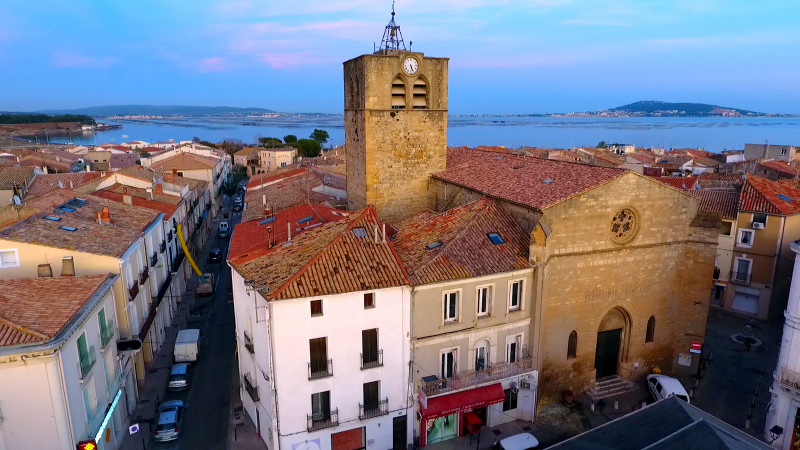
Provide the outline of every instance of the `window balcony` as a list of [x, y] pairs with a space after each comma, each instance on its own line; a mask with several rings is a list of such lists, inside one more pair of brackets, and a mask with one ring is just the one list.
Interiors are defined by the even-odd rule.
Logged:
[[333, 375], [332, 370], [332, 359], [325, 361], [316, 364], [308, 363], [308, 379], [311, 380], [329, 377]]
[[422, 383], [421, 388], [426, 395], [431, 396], [460, 390], [469, 387], [496, 381], [505, 378], [529, 372], [533, 370], [533, 359], [529, 356], [524, 356], [512, 363], [503, 362], [492, 365], [483, 370], [469, 370], [456, 374], [452, 377], [444, 379], [439, 379]]
[[86, 355], [82, 356], [79, 362], [80, 378], [81, 382], [85, 381], [89, 374], [97, 359], [96, 350], [94, 346], [90, 346]]
[[731, 274], [730, 281], [737, 284], [749, 285], [751, 280], [751, 274], [737, 271], [732, 271]]
[[150, 259], [150, 265], [151, 267], [155, 267], [157, 265], [158, 261], [158, 252], [154, 252]]
[[334, 427], [339, 425], [338, 418], [338, 408], [336, 409], [332, 409], [328, 414], [322, 413], [307, 415], [307, 431], [309, 432], [321, 430], [327, 428]]
[[254, 385], [250, 379], [250, 375], [246, 373], [243, 377], [243, 385], [248, 394], [254, 402], [259, 402], [259, 395], [258, 390], [256, 385]]
[[146, 270], [143, 270], [139, 277], [139, 284], [143, 286], [148, 279], [149, 277], [149, 270], [145, 269]]
[[359, 419], [364, 420], [388, 414], [388, 398], [384, 399], [377, 402], [378, 403], [364, 405], [359, 402]]
[[115, 333], [115, 326], [114, 321], [108, 320], [105, 328], [101, 330], [101, 345], [102, 343], [101, 351], [103, 351], [113, 337]]
[[248, 351], [252, 354], [254, 354], [255, 353], [254, 344], [252, 339], [246, 331], [244, 333], [244, 345]]
[[383, 366], [383, 353], [382, 349], [374, 353], [365, 355], [362, 352], [361, 357], [361, 370], [365, 370], [377, 367]]
[[[167, 240], [168, 242], [172, 242], [173, 238], [173, 232], [174, 231], [170, 230], [167, 236]], [[164, 247], [166, 246], [161, 246]], [[163, 250], [162, 251], [163, 253]]]
[[128, 300], [130, 301], [134, 301], [139, 292], [139, 287], [138, 283], [134, 283], [128, 290], [129, 296]]

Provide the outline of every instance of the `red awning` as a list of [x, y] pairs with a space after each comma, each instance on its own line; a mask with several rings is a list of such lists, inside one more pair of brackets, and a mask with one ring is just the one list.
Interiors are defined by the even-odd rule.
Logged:
[[428, 408], [422, 408], [422, 415], [425, 420], [433, 419], [457, 413], [462, 413], [493, 404], [499, 403], [505, 401], [505, 396], [501, 383], [491, 385], [459, 392], [452, 394], [434, 398], [428, 399]]

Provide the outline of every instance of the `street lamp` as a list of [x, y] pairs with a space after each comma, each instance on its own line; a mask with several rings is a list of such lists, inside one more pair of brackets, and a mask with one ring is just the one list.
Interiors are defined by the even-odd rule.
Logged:
[[770, 441], [770, 445], [776, 441], [783, 433], [783, 428], [777, 425], [774, 425], [769, 431], [770, 434], [772, 438], [772, 441]]

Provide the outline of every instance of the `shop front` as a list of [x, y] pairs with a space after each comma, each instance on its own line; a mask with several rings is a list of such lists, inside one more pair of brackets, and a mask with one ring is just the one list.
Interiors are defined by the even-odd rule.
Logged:
[[451, 439], [480, 429], [481, 424], [486, 424], [486, 406], [501, 403], [506, 399], [501, 383], [494, 384], [428, 399], [424, 394], [420, 391], [420, 445], [422, 446]]

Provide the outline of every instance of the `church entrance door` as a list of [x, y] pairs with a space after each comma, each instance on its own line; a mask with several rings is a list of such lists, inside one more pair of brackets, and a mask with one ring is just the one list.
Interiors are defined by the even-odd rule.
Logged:
[[623, 329], [619, 328], [606, 331], [598, 332], [595, 359], [596, 378], [601, 378], [617, 374], [617, 373], [622, 333]]

